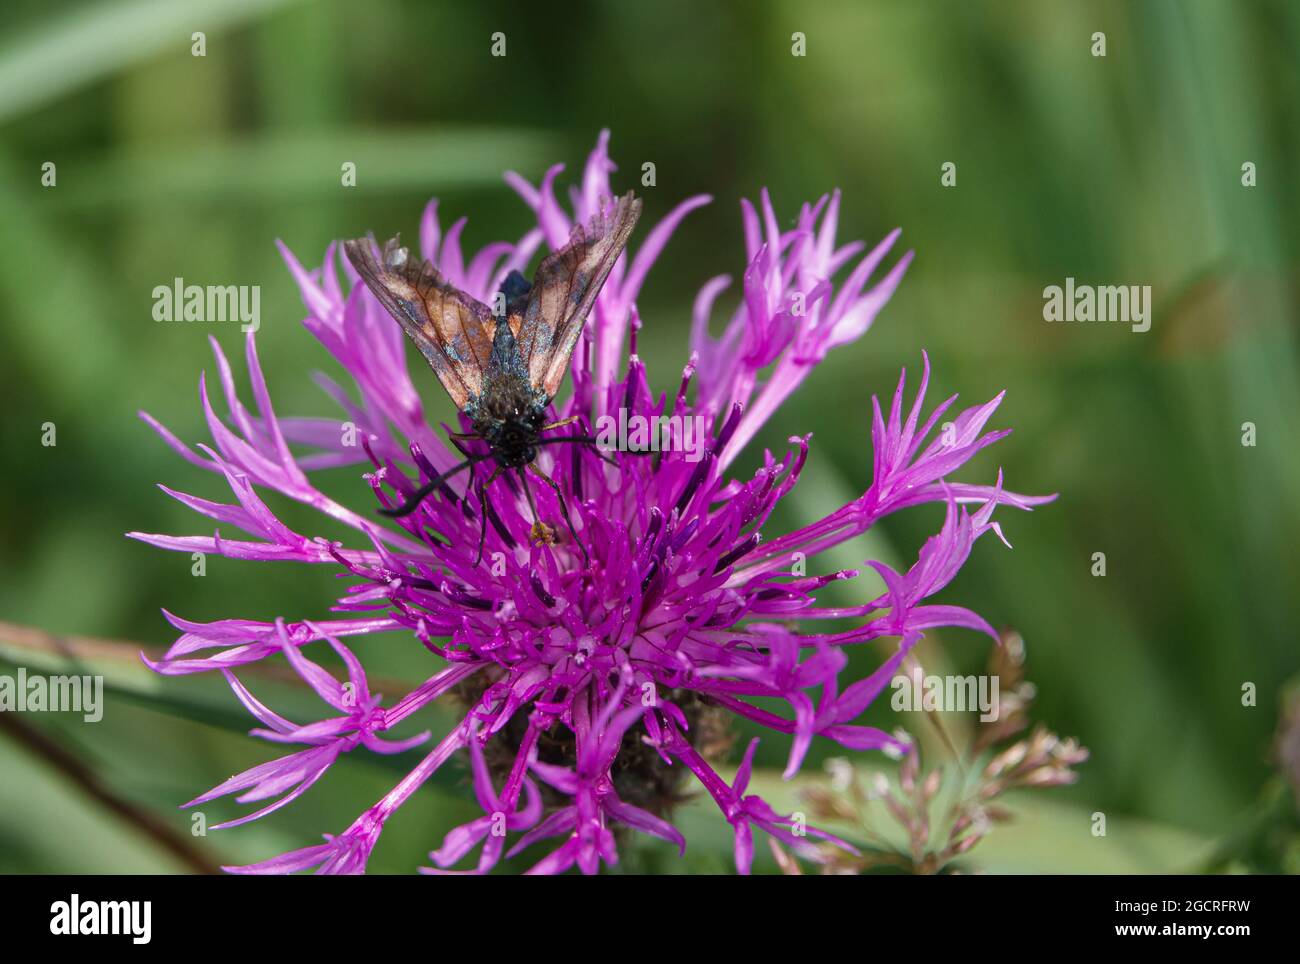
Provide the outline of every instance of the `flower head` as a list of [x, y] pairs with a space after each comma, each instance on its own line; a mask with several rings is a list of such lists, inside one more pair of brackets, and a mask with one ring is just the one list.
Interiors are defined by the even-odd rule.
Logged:
[[[746, 251], [740, 302], [716, 339], [709, 332], [714, 303], [729, 278], [707, 281], [695, 303], [691, 354], [674, 394], [654, 394], [636, 349], [638, 296], [652, 264], [684, 216], [710, 199], [694, 197], [679, 204], [614, 266], [572, 357], [572, 390], [552, 414], [575, 419], [585, 437], [612, 422], [652, 427], [653, 456], [578, 444], [540, 448], [537, 463], [557, 484], [524, 489], [512, 478], [485, 487], [491, 466], [473, 466], [393, 524], [376, 517], [461, 460], [449, 428], [428, 425], [407, 364], [403, 334], [331, 244], [316, 272], [282, 249], [307, 307], [306, 326], [353, 378], [351, 388], [319, 379], [341, 413], [333, 419], [282, 418], [274, 411], [250, 333], [245, 350], [256, 414], [239, 401], [225, 354], [213, 343], [227, 418], [218, 416], [205, 379], [199, 389], [213, 444], [192, 449], [146, 415], [168, 444], [190, 462], [224, 476], [234, 500], [226, 504], [163, 490], [227, 529], [208, 536], [131, 535], [156, 546], [260, 561], [287, 560], [336, 568], [351, 581], [327, 620], [191, 622], [167, 615], [182, 634], [154, 668], [165, 675], [220, 670], [271, 741], [306, 744], [308, 748], [235, 776], [193, 802], [240, 791], [240, 801], [279, 800], [230, 824], [260, 817], [305, 792], [343, 751], [403, 752], [424, 739], [388, 744], [379, 735], [441, 697], [459, 702], [463, 718], [389, 794], [329, 842], [242, 869], [249, 872], [360, 871], [386, 818], [452, 755], [466, 751], [483, 816], [450, 831], [431, 857], [435, 870], [489, 871], [503, 856], [552, 840], [534, 872], [613, 865], [626, 832], [646, 834], [686, 847], [670, 813], [689, 780], [704, 788], [735, 832], [737, 867], [749, 871], [756, 826], [813, 860], [823, 853], [749, 788], [755, 742], [730, 784], [715, 769], [727, 746], [726, 719], [731, 714], [793, 737], [786, 775], [794, 776], [815, 737], [853, 749], [907, 753], [907, 740], [855, 722], [926, 629], [943, 625], [993, 631], [971, 610], [932, 602], [965, 561], [1001, 503], [1026, 510], [1048, 499], [950, 479], [974, 454], [1007, 434], [983, 430], [1002, 397], [961, 412], [930, 440], [950, 398], [924, 419], [929, 358], [910, 408], [900, 378], [887, 418], [874, 400], [873, 479], [862, 496], [802, 528], [774, 535], [766, 530], [775, 505], [796, 485], [810, 452], [810, 436], [794, 437], [746, 479], [727, 471], [742, 449], [828, 352], [865, 334], [903, 276], [910, 252], [877, 278], [898, 231], [863, 256], [860, 242], [836, 246], [839, 192], [802, 207], [792, 229], [783, 232], [766, 191], [758, 208], [742, 203]], [[554, 194], [558, 165], [535, 187], [513, 173], [506, 178], [536, 214], [537, 226], [516, 243], [495, 243], [467, 260], [460, 245], [461, 219], [443, 234], [434, 202], [421, 222], [420, 251], [450, 283], [487, 303], [510, 271], [523, 268], [542, 243], [555, 250], [612, 195], [606, 135], [602, 135], [566, 212]], [[859, 570], [806, 574], [805, 565], [893, 512], [924, 502], [945, 502], [946, 520], [905, 573], [870, 560], [887, 590], [853, 608], [818, 606], [818, 590]], [[404, 629], [430, 653], [430, 679], [386, 709], [369, 692], [360, 662], [339, 639]], [[258, 702], [234, 675], [235, 668], [281, 653], [337, 714], [307, 726], [289, 723]], [[295, 498], [355, 530], [349, 545], [292, 531], [264, 504], [259, 488]], [[897, 637], [896, 653], [869, 678], [841, 686], [846, 646]], [[315, 487], [315, 469], [368, 464], [355, 498], [339, 503]], [[344, 659], [350, 682], [342, 685], [301, 652], [324, 641]], [[531, 506], [552, 522], [569, 510], [580, 547], [560, 525], [539, 539]], [[805, 621], [853, 617], [855, 628], [835, 633], [805, 632]], [[688, 425], [698, 427], [700, 446], [678, 445]]]

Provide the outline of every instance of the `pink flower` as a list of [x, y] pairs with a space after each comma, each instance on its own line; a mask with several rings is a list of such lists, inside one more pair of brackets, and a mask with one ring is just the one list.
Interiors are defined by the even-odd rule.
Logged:
[[[727, 277], [707, 281], [696, 300], [689, 359], [674, 397], [653, 394], [636, 350], [639, 295], [654, 261], [687, 214], [710, 199], [693, 197], [677, 205], [614, 265], [572, 358], [572, 392], [553, 412], [590, 432], [603, 416], [692, 419], [701, 426], [702, 449], [672, 446], [649, 457], [576, 445], [545, 447], [537, 461], [562, 489], [585, 553], [568, 540], [535, 543], [529, 501], [513, 482], [482, 489], [489, 466], [474, 466], [395, 523], [381, 522], [373, 509], [393, 506], [462, 458], [426, 418], [406, 363], [403, 335], [331, 244], [321, 270], [308, 270], [282, 247], [307, 309], [306, 327], [351, 376], [350, 387], [318, 379], [339, 410], [335, 418], [282, 418], [274, 411], [250, 334], [245, 351], [256, 411], [240, 403], [225, 354], [213, 343], [226, 414], [219, 417], [203, 379], [199, 386], [212, 444], [192, 448], [144, 415], [181, 457], [224, 478], [234, 498], [226, 504], [163, 489], [216, 524], [212, 535], [130, 535], [163, 549], [328, 566], [348, 579], [330, 620], [193, 622], [166, 615], [182, 634], [154, 668], [165, 675], [222, 670], [268, 740], [308, 747], [232, 778], [193, 802], [237, 792], [243, 802], [278, 799], [230, 826], [278, 809], [306, 791], [343, 751], [403, 752], [417, 741], [387, 744], [379, 734], [455, 690], [464, 717], [407, 777], [340, 836], [240, 872], [360, 871], [386, 818], [455, 753], [467, 748], [482, 816], [450, 831], [431, 859], [443, 871], [471, 858], [476, 873], [543, 840], [558, 841], [533, 871], [594, 870], [618, 861], [619, 827], [686, 846], [667, 807], [685, 777], [704, 785], [735, 832], [737, 868], [750, 870], [755, 826], [817, 860], [804, 831], [748, 791], [754, 743], [731, 785], [717, 773], [708, 735], [714, 718], [729, 713], [792, 736], [787, 778], [819, 737], [852, 749], [906, 753], [907, 741], [855, 722], [926, 630], [944, 625], [991, 632], [982, 616], [936, 601], [985, 531], [998, 504], [1026, 510], [1050, 500], [951, 479], [972, 456], [1008, 433], [984, 430], [1002, 397], [963, 411], [934, 434], [953, 398], [922, 419], [930, 359], [905, 417], [901, 378], [886, 420], [874, 399], [873, 478], [860, 497], [795, 531], [770, 534], [769, 516], [800, 479], [811, 436], [793, 438], [747, 479], [726, 474], [741, 450], [827, 354], [863, 336], [902, 278], [910, 252], [878, 276], [898, 231], [867, 252], [861, 243], [836, 245], [840, 194], [803, 206], [791, 230], [783, 231], [766, 191], [758, 207], [742, 204], [746, 252], [740, 303], [715, 339], [707, 323]], [[535, 187], [514, 173], [506, 178], [537, 216], [537, 226], [516, 243], [499, 242], [466, 259], [460, 245], [461, 219], [443, 234], [434, 202], [421, 220], [420, 250], [451, 283], [486, 302], [509, 271], [525, 267], [542, 242], [554, 250], [614, 192], [604, 133], [565, 209], [555, 195], [558, 165]], [[818, 605], [818, 591], [830, 582], [857, 578], [860, 569], [805, 574], [804, 567], [896, 510], [938, 500], [948, 506], [944, 523], [905, 573], [868, 559], [886, 591], [849, 608]], [[360, 662], [338, 639], [405, 629], [430, 655], [429, 679], [385, 710], [369, 693]], [[280, 652], [338, 714], [307, 725], [290, 724], [257, 701], [231, 671]], [[311, 507], [354, 531], [347, 544], [292, 531], [258, 495], [269, 490]], [[846, 646], [897, 637], [896, 653], [869, 678], [842, 685]], [[316, 469], [367, 464], [366, 487], [340, 503], [316, 488]], [[350, 680], [339, 684], [300, 652], [324, 639], [345, 658]], [[563, 506], [543, 485], [532, 493], [543, 519], [559, 519]], [[846, 617], [858, 624], [834, 635], [809, 632], [811, 621]], [[480, 525], [487, 524], [486, 552], [477, 560]]]

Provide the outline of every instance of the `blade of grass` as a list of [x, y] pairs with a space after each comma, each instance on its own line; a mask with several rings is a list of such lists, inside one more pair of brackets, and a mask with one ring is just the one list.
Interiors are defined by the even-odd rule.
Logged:
[[500, 185], [503, 165], [527, 172], [540, 172], [560, 150], [553, 138], [540, 132], [520, 129], [443, 127], [434, 129], [426, 127], [404, 129], [337, 128], [325, 131], [296, 131], [242, 140], [214, 139], [198, 143], [154, 143], [133, 147], [131, 151], [77, 160], [78, 177], [69, 179], [49, 198], [55, 206], [75, 208], [122, 207], [175, 200], [253, 203], [316, 196], [347, 197], [340, 189], [341, 164], [345, 161], [356, 163], [358, 193], [413, 191], [434, 192], [478, 185]]
[[192, 32], [203, 31], [211, 37], [255, 19], [296, 0], [132, 0], [99, 6], [82, 4], [60, 16], [12, 36], [0, 51], [0, 122], [39, 108], [64, 95], [123, 70], [166, 49], [189, 50]]

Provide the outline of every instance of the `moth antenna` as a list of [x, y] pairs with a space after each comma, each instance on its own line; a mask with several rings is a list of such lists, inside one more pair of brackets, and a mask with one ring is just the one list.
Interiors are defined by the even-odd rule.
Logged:
[[391, 518], [398, 518], [406, 516], [415, 511], [427, 496], [440, 486], [449, 478], [469, 467], [490, 457], [490, 455], [468, 458], [454, 467], [440, 474], [419, 488], [398, 508], [381, 508], [377, 510], [379, 514]]
[[[533, 446], [538, 447], [555, 443], [585, 443], [591, 445], [595, 454], [611, 465], [618, 467], [618, 462], [604, 452], [599, 448], [598, 439], [592, 436], [560, 436], [556, 437], [539, 439]], [[639, 455], [652, 454], [652, 450], [637, 450], [629, 449], [624, 454]]]

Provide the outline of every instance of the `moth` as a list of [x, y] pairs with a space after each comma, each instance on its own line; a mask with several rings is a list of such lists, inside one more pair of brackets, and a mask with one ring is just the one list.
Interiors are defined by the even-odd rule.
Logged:
[[[641, 212], [641, 201], [628, 192], [611, 207], [606, 206], [585, 225], [576, 225], [567, 244], [541, 261], [531, 284], [516, 270], [505, 278], [495, 302], [496, 312], [446, 281], [428, 261], [414, 256], [394, 237], [378, 251], [372, 237], [345, 242], [345, 253], [365, 284], [420, 350], [448, 395], [471, 423], [472, 432], [453, 434], [455, 440], [477, 439], [487, 443], [488, 453], [472, 456], [418, 488], [401, 507], [378, 510], [389, 517], [406, 516], [451, 476], [489, 458], [497, 464], [485, 487], [505, 472], [517, 471], [533, 512], [533, 538], [548, 538], [548, 529], [538, 518], [525, 467], [555, 491], [569, 532], [580, 547], [562, 491], [534, 462], [540, 446], [558, 443], [595, 443], [595, 438], [581, 435], [542, 436], [546, 432], [575, 422], [576, 416], [548, 423], [548, 409], [563, 381], [574, 349], [594, 303], [629, 238]], [[486, 513], [479, 548], [480, 559], [486, 532]]]

